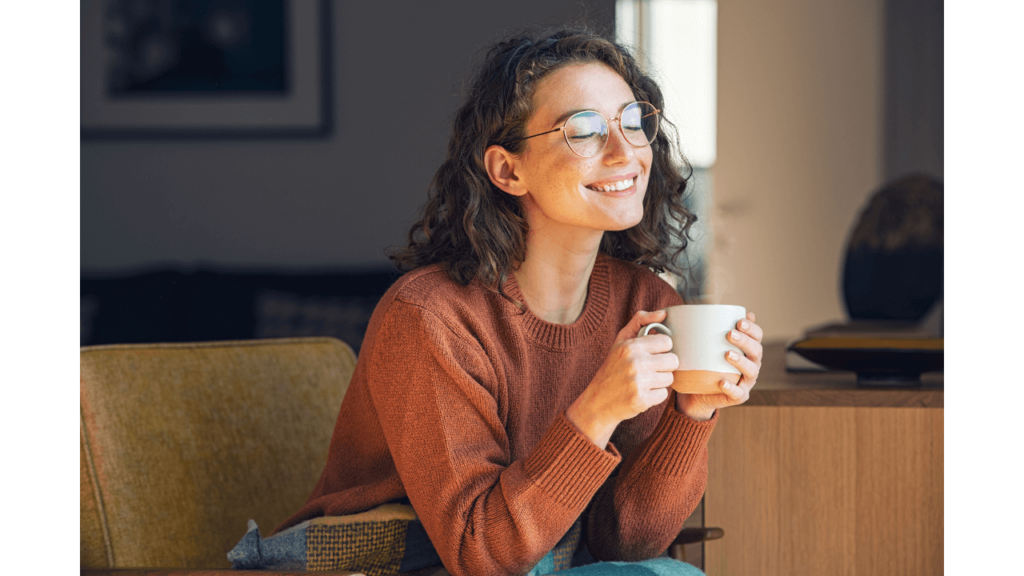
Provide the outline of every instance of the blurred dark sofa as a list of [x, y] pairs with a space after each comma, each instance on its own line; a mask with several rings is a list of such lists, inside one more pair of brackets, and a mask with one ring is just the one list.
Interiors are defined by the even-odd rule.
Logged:
[[271, 273], [201, 269], [190, 272], [165, 269], [119, 276], [91, 276], [84, 273], [81, 278], [81, 345], [164, 342], [187, 342], [304, 336], [332, 336], [341, 339], [358, 351], [372, 311], [381, 297], [401, 273], [391, 268], [357, 272]]

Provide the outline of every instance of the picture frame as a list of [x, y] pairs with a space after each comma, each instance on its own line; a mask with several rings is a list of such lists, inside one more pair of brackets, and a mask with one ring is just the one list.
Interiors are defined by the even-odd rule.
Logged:
[[[311, 138], [327, 136], [332, 131], [331, 104], [331, 35], [329, 0], [266, 0], [261, 3], [222, 3], [236, 12], [219, 20], [209, 12], [218, 3], [181, 3], [173, 28], [167, 24], [168, 6], [175, 7], [174, 1], [155, 4], [162, 12], [146, 20], [147, 32], [158, 39], [140, 47], [137, 30], [126, 30], [125, 19], [138, 30], [141, 26], [137, 11], [121, 17], [119, 0], [89, 0], [83, 4], [81, 18], [81, 139], [221, 138]], [[256, 58], [270, 61], [272, 65], [256, 62], [271, 72], [258, 78], [237, 73], [228, 65], [210, 73], [209, 54], [218, 55], [203, 38], [218, 34], [230, 40], [242, 27], [236, 23], [248, 24], [245, 46], [231, 55], [235, 61]], [[200, 73], [174, 73], [170, 64], [152, 73], [162, 54], [197, 53], [190, 45], [198, 37], [205, 43]], [[150, 78], [124, 73], [149, 66]], [[133, 41], [126, 49], [115, 40], [127, 36]], [[193, 29], [176, 24], [184, 17]], [[172, 47], [161, 52], [160, 39]], [[220, 56], [215, 62], [232, 61]], [[270, 19], [271, 27], [259, 24]]]

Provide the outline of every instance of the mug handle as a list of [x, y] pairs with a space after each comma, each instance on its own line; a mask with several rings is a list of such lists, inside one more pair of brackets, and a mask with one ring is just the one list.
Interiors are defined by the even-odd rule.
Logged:
[[651, 323], [642, 328], [638, 334], [638, 337], [643, 336], [647, 336], [652, 329], [656, 329], [671, 337], [672, 335], [672, 331], [662, 324], [658, 323]]

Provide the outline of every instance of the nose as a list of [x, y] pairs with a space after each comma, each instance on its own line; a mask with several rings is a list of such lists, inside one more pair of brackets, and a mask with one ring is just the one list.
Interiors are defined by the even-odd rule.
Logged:
[[[636, 153], [634, 147], [626, 140], [621, 128], [621, 119], [615, 119], [609, 122], [608, 135], [608, 141], [603, 152], [604, 163], [611, 165], [630, 162], [634, 157]], [[612, 127], [613, 122], [616, 126]]]

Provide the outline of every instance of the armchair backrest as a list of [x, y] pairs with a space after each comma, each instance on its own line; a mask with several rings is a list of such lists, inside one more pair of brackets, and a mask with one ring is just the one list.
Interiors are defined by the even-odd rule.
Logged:
[[289, 339], [169, 344], [146, 344], [85, 347], [81, 351], [81, 567], [143, 567], [230, 568], [225, 555], [244, 534], [250, 517], [267, 530], [280, 524], [306, 501], [323, 469], [334, 424], [357, 359], [349, 346], [334, 338], [293, 338]]

